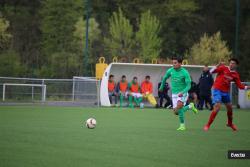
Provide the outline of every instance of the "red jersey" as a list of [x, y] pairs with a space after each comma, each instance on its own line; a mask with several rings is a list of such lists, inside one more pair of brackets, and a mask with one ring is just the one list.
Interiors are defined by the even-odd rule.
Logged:
[[240, 80], [240, 78], [238, 72], [234, 71], [231, 71], [228, 66], [222, 65], [216, 68], [211, 70], [211, 73], [217, 73], [217, 75], [214, 83], [213, 86], [214, 89], [217, 89], [224, 92], [229, 92], [230, 86], [230, 82], [235, 82], [238, 88], [243, 89], [245, 88], [245, 85], [242, 84]]
[[152, 93], [153, 91], [153, 86], [151, 82], [146, 82], [145, 80], [143, 83], [142, 81], [141, 88], [141, 93], [146, 93], [147, 92]]

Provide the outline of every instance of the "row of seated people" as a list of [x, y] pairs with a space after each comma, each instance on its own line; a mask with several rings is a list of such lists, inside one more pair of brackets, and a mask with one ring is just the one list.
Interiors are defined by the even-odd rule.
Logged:
[[[153, 85], [151, 81], [150, 80], [150, 76], [146, 76], [144, 81], [140, 84], [138, 82], [138, 78], [133, 76], [133, 80], [129, 83], [127, 80], [125, 75], [123, 75], [118, 83], [115, 83], [114, 79], [114, 75], [110, 75], [109, 77], [108, 86], [109, 99], [112, 106], [116, 105], [121, 107], [125, 105], [123, 103], [125, 98], [128, 98], [129, 103], [128, 105], [131, 109], [135, 106], [142, 108], [143, 108], [144, 104], [145, 103], [142, 103], [143, 99], [145, 99], [154, 107], [159, 108], [157, 107], [162, 107], [163, 103], [163, 100], [166, 99], [167, 101], [164, 106], [165, 107], [171, 107], [172, 103], [172, 102], [169, 96], [168, 97], [168, 93], [169, 87], [167, 82], [164, 88], [164, 91], [158, 93], [159, 99], [159, 105], [157, 102], [153, 94]], [[117, 104], [117, 101], [119, 97], [120, 105]], [[113, 103], [113, 96], [115, 100], [115, 103]], [[159, 82], [158, 87], [160, 86], [161, 82]]]

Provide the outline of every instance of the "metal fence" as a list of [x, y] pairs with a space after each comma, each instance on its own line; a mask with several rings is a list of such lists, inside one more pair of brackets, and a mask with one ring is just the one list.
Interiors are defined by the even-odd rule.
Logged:
[[24, 78], [0, 77], [0, 91], [2, 94], [2, 99], [0, 104], [6, 104], [29, 103], [41, 103], [45, 104], [66, 105], [76, 105], [95, 106], [100, 106], [99, 93], [100, 85], [100, 81], [94, 78], [90, 77], [73, 77], [73, 79], [46, 79]]

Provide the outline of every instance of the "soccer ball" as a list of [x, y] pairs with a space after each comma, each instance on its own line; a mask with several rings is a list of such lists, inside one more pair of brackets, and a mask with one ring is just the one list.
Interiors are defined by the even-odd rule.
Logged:
[[97, 123], [96, 119], [92, 118], [90, 118], [86, 120], [86, 127], [90, 129], [94, 129], [95, 128]]

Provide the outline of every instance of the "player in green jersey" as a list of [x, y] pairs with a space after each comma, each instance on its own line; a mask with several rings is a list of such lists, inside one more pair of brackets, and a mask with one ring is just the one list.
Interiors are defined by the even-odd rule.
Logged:
[[161, 87], [160, 85], [159, 91], [162, 91], [164, 86], [167, 79], [171, 77], [172, 96], [173, 106], [174, 113], [179, 116], [180, 123], [180, 127], [176, 130], [185, 130], [184, 114], [187, 110], [191, 109], [195, 114], [199, 111], [195, 108], [193, 103], [188, 104], [190, 105], [185, 106], [186, 102], [188, 99], [188, 90], [190, 89], [191, 85], [191, 80], [189, 72], [184, 68], [180, 65], [182, 65], [182, 59], [180, 58], [174, 58], [172, 59], [173, 67], [167, 70], [162, 80]]

